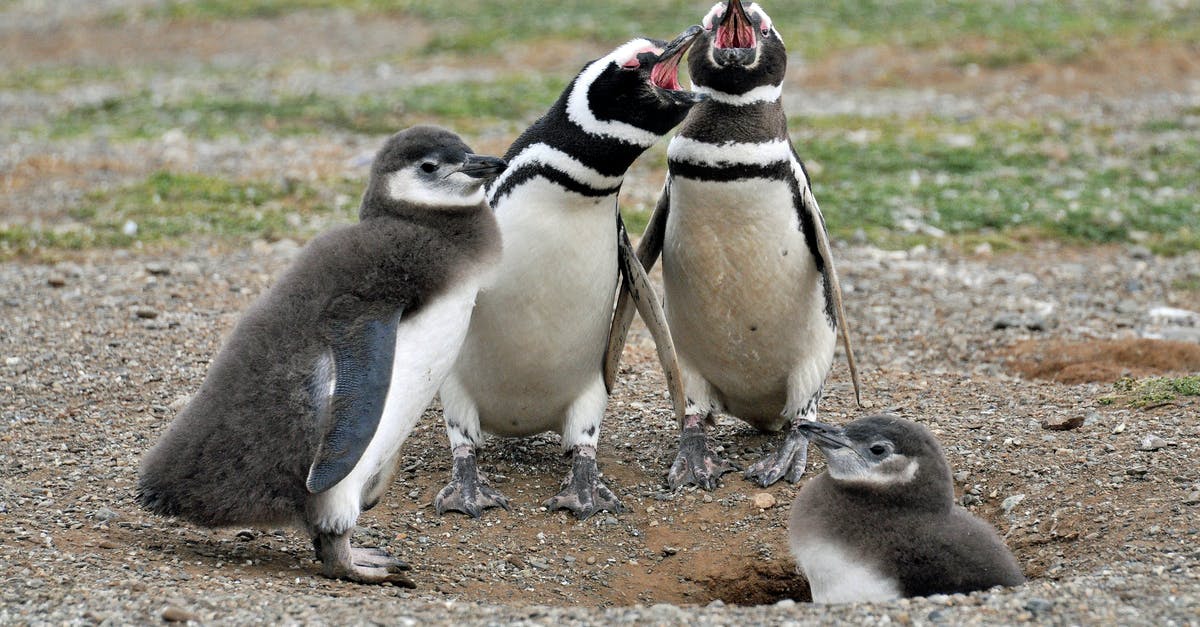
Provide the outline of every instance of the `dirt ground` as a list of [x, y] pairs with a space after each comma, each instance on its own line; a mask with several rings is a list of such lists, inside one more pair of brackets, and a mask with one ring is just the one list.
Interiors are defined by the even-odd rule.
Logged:
[[[491, 440], [480, 456], [481, 469], [512, 502], [512, 511], [490, 510], [481, 519], [435, 514], [429, 502], [449, 478], [450, 456], [436, 406], [427, 413], [403, 449], [402, 470], [381, 504], [361, 518], [356, 543], [384, 547], [412, 564], [416, 591], [322, 580], [307, 540], [293, 530], [206, 530], [148, 515], [132, 501], [138, 460], [202, 380], [209, 362], [240, 312], [294, 256], [295, 242], [282, 240], [239, 247], [200, 241], [176, 251], [82, 252], [56, 264], [13, 260], [0, 265], [0, 563], [7, 580], [0, 595], [0, 623], [197, 621], [204, 622], [613, 622], [746, 624], [833, 620], [915, 622], [1200, 623], [1200, 474], [1194, 456], [1200, 441], [1200, 397], [1185, 397], [1141, 409], [1103, 402], [1115, 377], [1197, 373], [1200, 319], [1156, 317], [1156, 306], [1200, 310], [1200, 252], [1162, 259], [1136, 247], [1065, 248], [1052, 242], [1031, 244], [1018, 252], [892, 251], [841, 244], [836, 249], [869, 409], [855, 408], [841, 352], [828, 383], [820, 419], [839, 424], [874, 411], [891, 411], [930, 426], [946, 447], [961, 503], [998, 528], [1032, 582], [1015, 590], [843, 609], [807, 607], [808, 589], [786, 547], [786, 520], [797, 486], [776, 485], [764, 490], [730, 474], [716, 491], [666, 492], [662, 481], [678, 443], [651, 343], [637, 326], [605, 419], [599, 451], [600, 470], [629, 511], [582, 521], [541, 508], [569, 469], [555, 435]], [[835, 99], [889, 86], [846, 78], [886, 57], [916, 89], [941, 88], [986, 102], [1008, 86], [1050, 85], [1068, 109], [1073, 97], [1098, 98], [1133, 75], [1151, 94], [1196, 82], [1194, 49], [1142, 47], [1131, 53], [1137, 65], [1099, 61], [968, 74], [932, 57], [868, 50], [805, 66], [789, 79]], [[77, 169], [97, 156], [46, 145], [19, 153], [22, 185], [4, 188], [8, 215], [53, 216], [75, 197], [61, 189], [142, 177], [163, 162], [115, 157], [121, 165], [87, 177]], [[9, 28], [0, 49], [31, 64], [144, 54], [103, 29], [57, 48], [38, 43], [38, 29], [78, 28], [70, 22]], [[732, 460], [746, 467], [778, 440], [725, 417], [711, 433]], [[204, 57], [208, 35], [137, 25], [135, 39], [173, 42], [157, 54]], [[276, 26], [251, 21], [224, 35], [221, 58], [260, 54], [263, 35]], [[368, 141], [333, 137], [294, 153], [316, 157], [311, 168], [338, 167]], [[367, 29], [352, 54], [331, 50], [336, 65], [390, 44], [382, 22]], [[289, 38], [319, 27], [298, 16], [287, 24]], [[658, 184], [638, 180], [629, 194], [652, 197]], [[270, 169], [253, 146], [246, 167]], [[360, 36], [353, 18], [334, 37]], [[809, 475], [821, 472], [824, 460], [814, 452]], [[770, 508], [753, 505], [760, 492], [772, 496]]]

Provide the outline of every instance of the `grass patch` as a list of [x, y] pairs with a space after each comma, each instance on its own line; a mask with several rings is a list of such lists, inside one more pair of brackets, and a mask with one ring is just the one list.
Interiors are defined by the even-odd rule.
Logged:
[[[865, 45], [895, 44], [913, 47], [952, 46], [961, 63], [977, 63], [991, 67], [1027, 62], [1034, 59], [1069, 60], [1091, 51], [1096, 42], [1106, 39], [1195, 41], [1200, 33], [1200, 15], [1185, 4], [1127, 2], [1123, 0], [1076, 0], [1072, 2], [1013, 2], [1006, 0], [773, 0], [763, 3], [794, 52], [816, 59], [832, 52]], [[140, 16], [173, 19], [216, 20], [275, 17], [297, 11], [341, 9], [364, 14], [406, 14], [436, 26], [437, 31], [427, 52], [487, 53], [513, 43], [550, 39], [616, 42], [640, 35], [668, 38], [701, 18], [709, 5], [683, 0], [611, 0], [607, 2], [565, 0], [548, 5], [496, 2], [492, 0], [462, 0], [453, 3], [416, 0], [251, 0], [242, 3], [234, 0], [171, 0], [144, 10]]]
[[1175, 378], [1148, 378], [1144, 379], [1122, 378], [1114, 383], [1115, 394], [1101, 398], [1100, 402], [1107, 405], [1121, 404], [1132, 407], [1144, 407], [1171, 402], [1182, 396], [1200, 396], [1200, 374]]
[[530, 120], [545, 110], [567, 84], [564, 77], [508, 76], [495, 81], [433, 84], [352, 98], [342, 98], [312, 94], [257, 98], [244, 94], [198, 94], [179, 101], [162, 102], [146, 91], [74, 108], [51, 121], [43, 133], [55, 138], [73, 137], [101, 132], [120, 138], [156, 138], [168, 129], [181, 128], [190, 136], [209, 137], [266, 131], [287, 135], [318, 133], [337, 130], [368, 134], [387, 134], [419, 122], [437, 122], [468, 133], [503, 122]]
[[1193, 173], [1200, 158], [1200, 138], [1180, 137], [1167, 142], [1144, 136], [1129, 144], [1115, 141], [1111, 129], [1037, 122], [958, 121], [932, 118], [902, 120], [836, 116], [792, 121], [793, 138], [802, 157], [821, 166], [813, 176], [815, 190], [834, 236], [845, 238], [861, 229], [872, 242], [888, 247], [962, 239], [984, 238], [995, 248], [1001, 238], [1024, 239], [1043, 237], [1082, 243], [1139, 242], [1164, 255], [1200, 249], [1200, 184]]
[[[99, 248], [125, 248], [133, 246], [176, 243], [201, 237], [239, 240], [257, 238], [306, 237], [331, 220], [353, 221], [357, 203], [346, 198], [356, 198], [362, 181], [339, 181], [320, 188], [303, 184], [274, 184], [261, 181], [235, 181], [199, 175], [157, 172], [138, 184], [116, 190], [91, 192], [70, 214], [72, 222], [47, 229], [18, 225], [0, 225], [0, 258], [43, 255], [54, 252]], [[136, 232], [129, 229], [130, 224], [136, 225]]]

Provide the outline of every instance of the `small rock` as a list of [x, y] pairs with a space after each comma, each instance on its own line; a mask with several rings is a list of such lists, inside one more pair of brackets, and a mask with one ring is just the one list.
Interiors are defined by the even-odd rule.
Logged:
[[138, 225], [135, 221], [127, 220], [122, 227], [122, 233], [127, 236], [130, 237], [136, 236], [138, 232]]
[[1186, 496], [1182, 502], [1185, 505], [1193, 505], [1200, 504], [1200, 490], [1192, 492]]
[[1134, 466], [1126, 469], [1125, 473], [1130, 476], [1137, 477], [1143, 477], [1149, 473], [1149, 468], [1145, 466]]
[[775, 608], [788, 609], [792, 608], [796, 606], [796, 602], [791, 599], [783, 599], [775, 603]]
[[753, 506], [759, 509], [763, 510], [771, 508], [775, 506], [777, 501], [775, 497], [769, 493], [763, 492], [755, 494], [752, 499]]
[[192, 621], [199, 622], [199, 617], [193, 613], [173, 605], [168, 605], [162, 610], [161, 615], [162, 619], [168, 622], [190, 622]]
[[15, 366], [21, 363], [21, 357], [7, 357], [5, 360], [5, 364], [8, 366]]
[[55, 288], [62, 287], [66, 284], [66, 277], [62, 275], [58, 274], [54, 274], [49, 276], [47, 280], [48, 285]]
[[1153, 259], [1154, 255], [1147, 247], [1139, 245], [1135, 245], [1130, 247], [1128, 251], [1131, 258], [1138, 260], [1149, 260]]
[[137, 307], [134, 312], [136, 317], [142, 319], [156, 319], [159, 315], [159, 311], [146, 307]]
[[92, 517], [96, 520], [104, 522], [113, 520], [119, 517], [119, 513], [107, 508], [101, 508], [93, 512]]
[[1004, 499], [1001, 504], [1001, 508], [1005, 513], [1009, 513], [1026, 498], [1026, 494], [1015, 494]]
[[664, 546], [662, 549], [662, 554], [665, 556], [670, 556], [678, 554], [678, 549], [674, 547], [670, 546]]
[[549, 568], [549, 565], [546, 561], [539, 558], [532, 558], [528, 560], [529, 565], [536, 569], [541, 570], [545, 570]]
[[954, 480], [958, 483], [964, 483], [968, 480], [970, 476], [970, 472], [965, 470], [954, 472]]
[[1049, 417], [1042, 420], [1041, 425], [1042, 429], [1053, 431], [1064, 431], [1076, 429], [1084, 424], [1085, 417], [1081, 415], [1074, 415], [1067, 417]]
[[1139, 450], [1146, 451], [1156, 451], [1167, 446], [1168, 444], [1164, 439], [1156, 435], [1151, 434], [1142, 439], [1139, 445]]
[[171, 270], [169, 266], [165, 264], [156, 262], [152, 262], [145, 264], [144, 268], [148, 274], [159, 276], [165, 276], [170, 274]]
[[1035, 615], [1046, 613], [1052, 609], [1054, 605], [1052, 601], [1040, 598], [1031, 598], [1025, 603], [1024, 608]]
[[588, 556], [585, 561], [589, 565], [593, 565], [597, 562], [595, 556]]

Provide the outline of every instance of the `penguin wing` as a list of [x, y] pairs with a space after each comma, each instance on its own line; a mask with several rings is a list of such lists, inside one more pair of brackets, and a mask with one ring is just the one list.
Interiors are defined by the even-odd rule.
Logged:
[[[377, 311], [347, 315], [343, 310], [333, 320], [330, 340], [335, 370], [335, 384], [328, 410], [331, 414], [328, 429], [319, 446], [306, 481], [308, 492], [315, 494], [327, 490], [346, 477], [356, 465], [375, 434], [384, 408], [392, 372], [397, 327], [402, 311], [381, 315]], [[347, 299], [336, 299], [334, 307], [345, 307]], [[358, 299], [353, 298], [354, 304], [362, 304]]]
[[[635, 304], [654, 340], [659, 359], [662, 366], [675, 413], [678, 421], [682, 424], [685, 412], [682, 378], [673, 342], [666, 319], [665, 314], [643, 266], [638, 257], [634, 252], [625, 227], [618, 210], [617, 215], [618, 243], [619, 252], [618, 259], [622, 276], [622, 295], [627, 294]], [[629, 330], [626, 323], [624, 331]], [[625, 340], [622, 333], [622, 345]]]
[[827, 306], [832, 304], [832, 312], [842, 339], [854, 388], [856, 402], [859, 407], [863, 407], [860, 388], [860, 382], [845, 316], [839, 279], [833, 261], [829, 239], [824, 219], [811, 188], [807, 175], [793, 147], [793, 173], [801, 187], [796, 195], [797, 212], [801, 218], [802, 228], [806, 221], [802, 218], [807, 215], [812, 226], [816, 247], [812, 254], [818, 257], [818, 264], [823, 275]]
[[[607, 350], [604, 359], [604, 379], [607, 392], [612, 393], [622, 352], [633, 317], [635, 304], [629, 281], [625, 277], [624, 260], [627, 252], [631, 247], [628, 243], [628, 237], [618, 209], [617, 216], [619, 233], [626, 235], [618, 238], [619, 256], [623, 277], [609, 333]], [[655, 209], [652, 213], [637, 250], [637, 258], [646, 272], [652, 269], [662, 251], [664, 240], [670, 197], [669, 178], [664, 187]], [[654, 335], [658, 345], [658, 335]]]

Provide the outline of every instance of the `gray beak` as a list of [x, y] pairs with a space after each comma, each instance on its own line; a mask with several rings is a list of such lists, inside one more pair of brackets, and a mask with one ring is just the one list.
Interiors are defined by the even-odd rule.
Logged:
[[507, 166], [507, 162], [500, 158], [467, 153], [465, 162], [457, 171], [468, 175], [475, 178], [488, 178], [496, 176], [503, 172]]
[[853, 444], [845, 435], [844, 428], [833, 425], [811, 421], [802, 421], [795, 428], [804, 433], [810, 440], [823, 450], [832, 450], [842, 448], [852, 448]]

